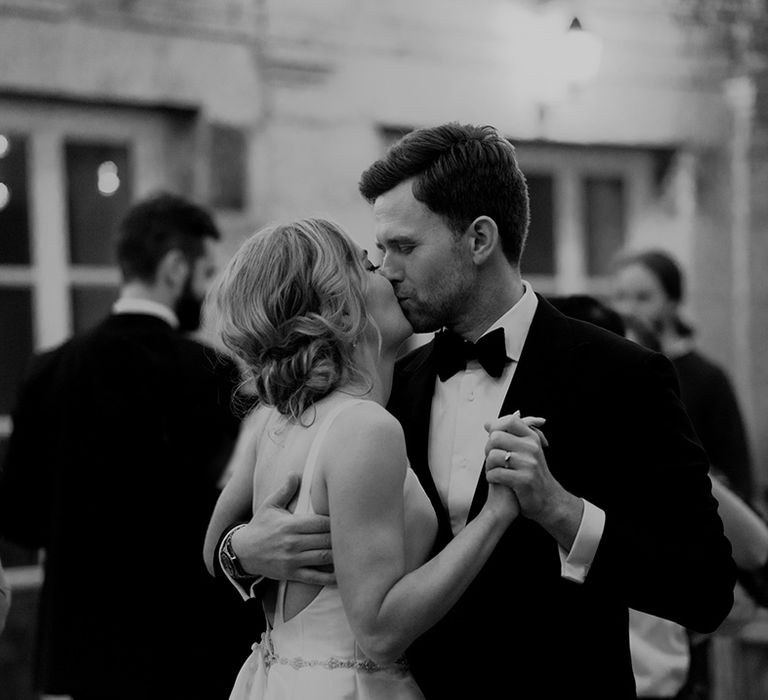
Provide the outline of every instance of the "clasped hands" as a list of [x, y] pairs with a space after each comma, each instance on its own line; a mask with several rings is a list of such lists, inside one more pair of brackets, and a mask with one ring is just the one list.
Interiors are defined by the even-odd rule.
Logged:
[[522, 417], [517, 410], [513, 415], [503, 416], [484, 425], [489, 434], [485, 449], [486, 459], [485, 463], [486, 477], [490, 486], [489, 497], [500, 498], [500, 494], [494, 490], [494, 485], [506, 487], [513, 493], [518, 505], [519, 513], [547, 527], [558, 516], [562, 502], [570, 496], [557, 481], [550, 472], [544, 452], [549, 443], [541, 429], [546, 422], [544, 418], [534, 417]]

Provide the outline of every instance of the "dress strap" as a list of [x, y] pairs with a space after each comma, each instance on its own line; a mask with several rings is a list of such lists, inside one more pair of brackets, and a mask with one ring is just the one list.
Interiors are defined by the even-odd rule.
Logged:
[[363, 399], [351, 399], [338, 404], [331, 409], [320, 426], [311, 444], [303, 472], [297, 504], [294, 513], [304, 513], [309, 512], [311, 508], [310, 497], [312, 484], [320, 450], [325, 437], [333, 422], [345, 408], [365, 402]]
[[[316, 468], [318, 457], [324, 438], [336, 417], [347, 407], [363, 403], [364, 399], [352, 399], [339, 403], [331, 409], [318, 429], [310, 447], [303, 471], [297, 503], [294, 513], [296, 514], [309, 512], [311, 505], [310, 499], [311, 493], [311, 486]], [[280, 581], [278, 586], [275, 613], [275, 623], [281, 625], [284, 621], [284, 604], [287, 585], [288, 581]]]

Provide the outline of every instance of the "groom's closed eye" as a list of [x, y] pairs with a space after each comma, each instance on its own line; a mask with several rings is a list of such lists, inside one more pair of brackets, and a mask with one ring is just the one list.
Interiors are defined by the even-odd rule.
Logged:
[[390, 246], [392, 251], [397, 253], [406, 254], [410, 253], [415, 249], [416, 245], [408, 241], [402, 240], [404, 241], [393, 241]]
[[387, 252], [394, 253], [407, 254], [411, 252], [417, 247], [418, 241], [409, 235], [398, 235], [389, 237], [386, 242], [386, 246], [380, 242], [377, 242], [376, 246], [382, 254], [386, 254]]

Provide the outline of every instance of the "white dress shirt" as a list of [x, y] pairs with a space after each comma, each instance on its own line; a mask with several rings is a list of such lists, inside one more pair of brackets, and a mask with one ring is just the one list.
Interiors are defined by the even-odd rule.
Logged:
[[645, 613], [629, 609], [629, 636], [632, 664], [638, 698], [649, 697], [672, 698], [676, 696], [687, 679], [690, 662], [690, 655], [688, 639], [685, 629], [676, 623]]
[[[429, 459], [430, 469], [442, 501], [448, 512], [453, 533], [457, 534], [466, 524], [470, 507], [484, 464], [484, 450], [488, 437], [484, 424], [498, 417], [504, 399], [509, 389], [539, 301], [530, 285], [524, 281], [524, 293], [520, 300], [488, 329], [484, 335], [500, 327], [504, 329], [507, 355], [512, 361], [507, 364], [499, 378], [489, 376], [476, 360], [469, 361], [465, 370], [458, 372], [444, 382], [437, 378], [432, 402], [429, 439]], [[584, 582], [603, 533], [605, 512], [584, 500], [584, 514], [575, 540], [569, 553], [559, 547], [561, 562], [561, 575], [576, 582]]]

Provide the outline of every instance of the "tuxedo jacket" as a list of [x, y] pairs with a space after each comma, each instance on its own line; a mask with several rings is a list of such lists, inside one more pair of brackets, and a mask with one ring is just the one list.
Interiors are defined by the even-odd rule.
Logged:
[[220, 596], [204, 569], [202, 551], [205, 529], [218, 493], [217, 484], [237, 436], [239, 423], [230, 407], [237, 374], [234, 365], [201, 344], [184, 338], [158, 317], [140, 314], [112, 315], [92, 331], [36, 358], [20, 390], [0, 485], [0, 534], [24, 546], [45, 548], [44, 581], [40, 602], [36, 684], [45, 692], [111, 698], [162, 697], [225, 698], [247, 647], [238, 655], [227, 648], [237, 631], [237, 621], [226, 617], [231, 595]]
[[[561, 577], [557, 542], [539, 525], [521, 516], [512, 523], [479, 575], [450, 612], [411, 646], [408, 656], [415, 677], [428, 699], [473, 697], [546, 698], [555, 697], [634, 698], [635, 694], [628, 642], [628, 606], [669, 619], [700, 632], [713, 631], [731, 610], [735, 571], [708, 478], [708, 463], [679, 399], [675, 372], [666, 358], [598, 328], [563, 316], [541, 298], [500, 415], [543, 416], [549, 446], [545, 452], [550, 471], [566, 490], [600, 507], [607, 515], [603, 535], [585, 582], [579, 585]], [[450, 522], [430, 473], [428, 450], [431, 402], [437, 377], [433, 342], [413, 351], [397, 363], [389, 407], [405, 430], [409, 460], [437, 511], [439, 523], [435, 554], [452, 538]], [[479, 479], [469, 516], [474, 518], [484, 503], [488, 489], [481, 463], [477, 465]]]

